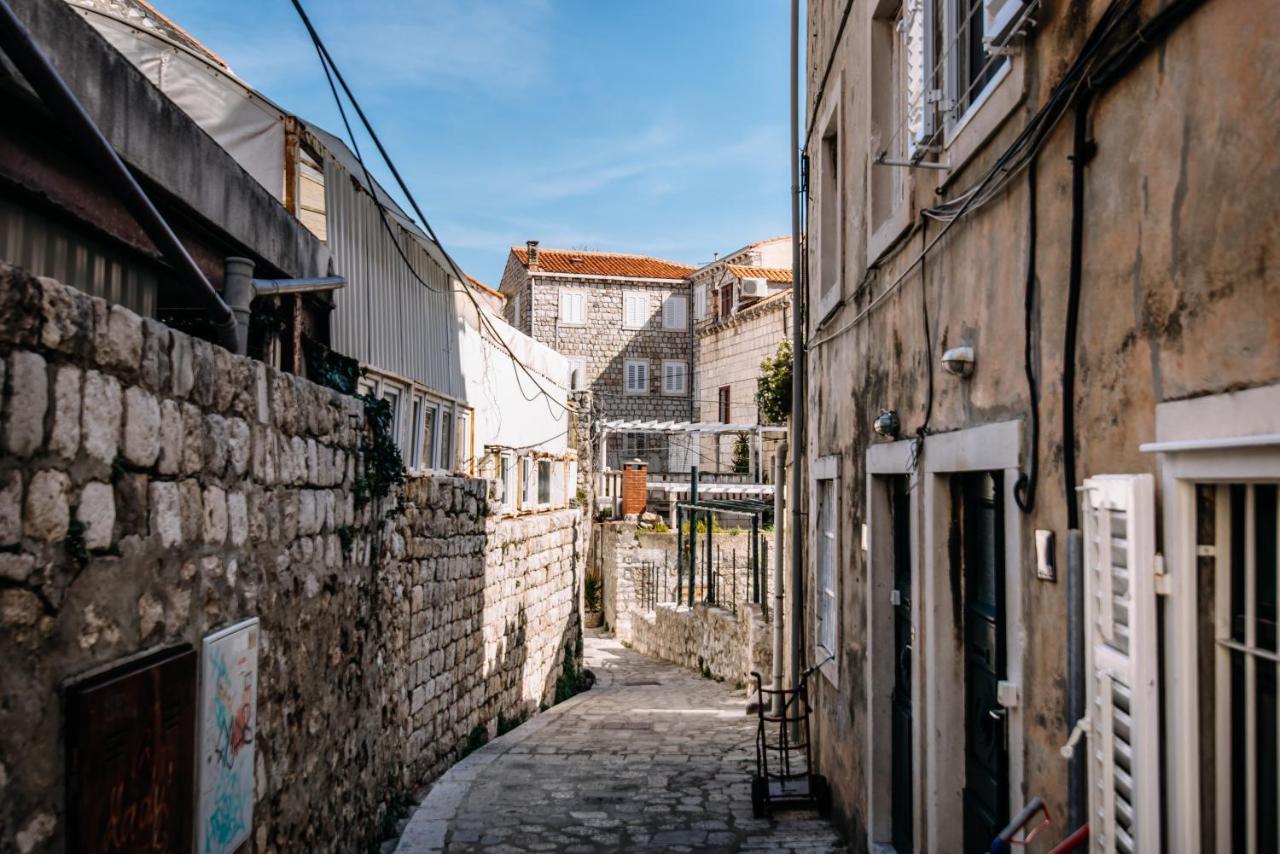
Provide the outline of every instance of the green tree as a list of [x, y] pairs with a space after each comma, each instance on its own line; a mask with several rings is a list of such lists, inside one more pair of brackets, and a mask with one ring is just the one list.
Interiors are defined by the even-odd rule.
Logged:
[[758, 381], [756, 400], [761, 423], [772, 424], [781, 424], [790, 416], [792, 405], [792, 377], [793, 355], [791, 342], [783, 340], [773, 356], [767, 357], [760, 363], [761, 375]]
[[733, 446], [732, 466], [735, 473], [744, 474], [750, 472], [750, 448], [748, 438], [746, 433], [739, 433]]

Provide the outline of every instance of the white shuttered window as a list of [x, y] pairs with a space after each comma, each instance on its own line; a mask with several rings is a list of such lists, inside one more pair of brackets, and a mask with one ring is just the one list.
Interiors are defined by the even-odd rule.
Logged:
[[649, 390], [649, 360], [625, 360], [625, 393], [630, 394], [647, 394]]
[[663, 394], [684, 394], [687, 386], [687, 367], [684, 361], [663, 360]]
[[838, 499], [836, 478], [826, 478], [817, 481], [817, 513], [818, 517], [817, 540], [816, 629], [816, 644], [827, 653], [835, 653], [837, 640], [837, 609], [836, 580], [838, 553], [837, 530], [838, 517], [837, 510]]
[[670, 295], [663, 302], [663, 324], [665, 329], [674, 330], [681, 330], [687, 328], [687, 297], [682, 295]]
[[562, 291], [560, 295], [560, 318], [562, 323], [576, 325], [586, 324], [586, 296], [583, 292]]
[[648, 294], [641, 292], [625, 292], [624, 297], [624, 307], [623, 320], [624, 328], [631, 329], [639, 329], [644, 327], [648, 321], [650, 311]]
[[1085, 605], [1086, 609], [1087, 705], [1091, 728], [1088, 756], [1090, 839], [1091, 850], [1103, 852], [1160, 851], [1158, 670], [1156, 634], [1154, 519], [1153, 477], [1145, 475], [1103, 475], [1085, 480], [1084, 499]]

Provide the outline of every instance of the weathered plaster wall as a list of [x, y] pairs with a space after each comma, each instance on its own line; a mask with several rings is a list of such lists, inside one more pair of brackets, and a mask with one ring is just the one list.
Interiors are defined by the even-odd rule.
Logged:
[[144, 650], [190, 641], [250, 616], [261, 618], [255, 824], [251, 851], [357, 850], [377, 841], [388, 802], [430, 779], [458, 755], [473, 727], [493, 728], [499, 711], [512, 718], [551, 699], [564, 652], [576, 642], [580, 514], [575, 509], [501, 520], [487, 480], [416, 478], [376, 506], [356, 501], [365, 420], [360, 402], [204, 343], [58, 284], [0, 266], [0, 439], [0, 660], [0, 850], [61, 850], [66, 832], [62, 690], [68, 683]]
[[[1020, 607], [1025, 619], [1022, 695], [1024, 796], [1041, 795], [1054, 815], [1065, 813], [1067, 768], [1057, 749], [1066, 739], [1066, 584], [1034, 580], [1034, 529], [1057, 531], [1059, 567], [1064, 566], [1066, 500], [1061, 456], [1068, 440], [1079, 449], [1075, 480], [1101, 473], [1155, 472], [1156, 460], [1138, 447], [1153, 438], [1156, 403], [1272, 383], [1280, 379], [1280, 283], [1274, 250], [1280, 245], [1280, 214], [1270, 190], [1280, 179], [1276, 113], [1254, 106], [1276, 102], [1280, 13], [1245, 0], [1206, 3], [1114, 87], [1097, 98], [1089, 129], [1098, 151], [1086, 168], [1084, 259], [1076, 391], [1076, 434], [1063, 437], [1061, 379], [1069, 259], [1071, 115], [1050, 135], [1037, 163], [1037, 294], [1031, 322], [1041, 424], [1035, 512], [1019, 516], [1020, 557], [1025, 577]], [[810, 338], [849, 328], [809, 353], [807, 460], [834, 454], [840, 458], [840, 615], [839, 686], [815, 679], [817, 761], [835, 788], [836, 810], [857, 850], [867, 842], [867, 559], [859, 544], [866, 511], [866, 448], [876, 440], [870, 425], [882, 407], [897, 410], [907, 437], [926, 425], [935, 433], [1013, 419], [1022, 420], [1022, 470], [1030, 462], [1029, 395], [1023, 364], [1028, 195], [1025, 174], [977, 214], [956, 225], [893, 295], [881, 297], [942, 226], [932, 221], [877, 263], [880, 270], [867, 282], [866, 178], [874, 150], [868, 127], [869, 5], [855, 2], [840, 43], [835, 42], [845, 2], [814, 0], [807, 16], [808, 123], [834, 99], [841, 105], [842, 302], [824, 319], [811, 296]], [[1013, 61], [1024, 66], [1027, 96], [961, 170], [950, 172], [914, 171], [911, 223], [945, 180], [944, 199], [971, 186], [1045, 99], [1107, 3], [1090, 0], [1045, 8], [1027, 48]], [[939, 370], [942, 351], [962, 343], [976, 347], [977, 371], [965, 382]], [[821, 250], [816, 195], [810, 204], [810, 269]], [[826, 97], [815, 105], [818, 86], [834, 53]], [[865, 319], [854, 320], [874, 299], [881, 300]], [[812, 627], [812, 595], [806, 597], [807, 626]], [[1163, 4], [1142, 2], [1144, 17]], [[817, 161], [817, 133], [808, 153]], [[924, 571], [947, 572], [932, 561]], [[1248, 156], [1222, 157], [1224, 149]]]

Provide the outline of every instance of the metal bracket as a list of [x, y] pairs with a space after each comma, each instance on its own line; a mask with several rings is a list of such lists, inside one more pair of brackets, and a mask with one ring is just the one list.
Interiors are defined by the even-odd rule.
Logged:
[[1087, 734], [1092, 732], [1092, 727], [1090, 718], [1086, 716], [1078, 720], [1073, 729], [1067, 741], [1060, 749], [1060, 755], [1065, 759], [1071, 758], [1079, 741]]
[[1154, 556], [1154, 586], [1156, 594], [1160, 596], [1166, 596], [1170, 595], [1172, 591], [1172, 587], [1170, 579], [1166, 571], [1166, 567], [1163, 555], [1157, 552]]

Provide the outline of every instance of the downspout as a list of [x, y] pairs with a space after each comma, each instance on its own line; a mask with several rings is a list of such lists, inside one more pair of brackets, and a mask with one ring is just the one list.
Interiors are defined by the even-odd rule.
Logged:
[[800, 223], [800, 160], [798, 115], [799, 61], [799, 0], [791, 0], [790, 21], [790, 87], [789, 108], [791, 179], [792, 265], [794, 306], [792, 316], [793, 360], [791, 428], [789, 440], [791, 455], [791, 577], [789, 585], [792, 617], [790, 627], [791, 650], [790, 655], [791, 688], [799, 688], [801, 664], [803, 581], [803, 545], [804, 531], [802, 507], [802, 473], [805, 416], [804, 401], [804, 295], [800, 277], [801, 266]]
[[219, 344], [233, 351], [237, 343], [236, 320], [231, 310], [201, 271], [131, 172], [9, 5], [7, 0], [0, 0], [0, 46], [55, 118], [66, 130], [85, 156], [91, 169], [103, 177], [179, 277], [186, 280], [193, 288], [198, 302], [211, 313]]
[[[787, 442], [783, 441], [779, 447], [774, 462], [774, 482], [775, 486], [774, 505], [774, 554], [775, 566], [774, 570], [775, 586], [772, 634], [772, 690], [781, 692], [784, 676], [783, 660], [784, 650], [784, 599], [786, 586], [783, 582], [785, 559], [785, 492]], [[774, 714], [781, 714], [782, 696], [776, 692], [774, 696]]]
[[234, 338], [231, 349], [239, 355], [247, 355], [248, 334], [250, 325], [252, 300], [259, 295], [277, 295], [327, 292], [344, 287], [346, 283], [345, 277], [333, 276], [293, 279], [253, 279], [254, 262], [246, 258], [232, 256], [224, 260], [224, 294], [234, 317]]
[[[1075, 414], [1074, 403], [1076, 347], [1082, 274], [1084, 223], [1084, 185], [1086, 164], [1092, 158], [1095, 146], [1088, 138], [1088, 117], [1093, 95], [1086, 89], [1076, 106], [1071, 160], [1072, 166], [1069, 281], [1062, 376], [1062, 428], [1064, 495], [1067, 515], [1068, 672], [1067, 725], [1070, 730], [1085, 716], [1084, 627], [1084, 589], [1082, 545], [1076, 490]], [[1085, 821], [1086, 786], [1085, 752], [1078, 746], [1068, 762], [1068, 827], [1077, 827]]]

